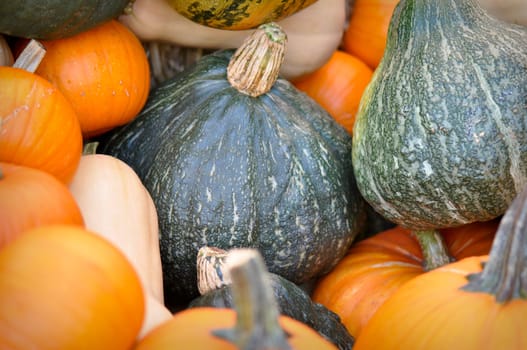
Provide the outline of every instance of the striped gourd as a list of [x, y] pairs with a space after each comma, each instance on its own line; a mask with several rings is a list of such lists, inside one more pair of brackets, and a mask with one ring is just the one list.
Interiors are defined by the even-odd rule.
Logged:
[[230, 30], [239, 30], [255, 28], [260, 25], [266, 23], [280, 20], [289, 16], [312, 4], [318, 0], [267, 0], [263, 1], [259, 0], [166, 0], [170, 6], [174, 8], [180, 14], [194, 22], [210, 27], [214, 28]]
[[487, 14], [475, 0], [402, 0], [396, 8], [391, 21], [384, 57], [362, 99], [353, 138], [353, 164], [359, 189], [367, 201], [386, 218], [412, 230], [432, 230], [471, 222], [488, 220], [503, 214], [515, 196], [527, 183], [527, 28], [498, 21]]
[[[134, 121], [108, 135], [107, 140], [101, 140], [100, 150], [120, 158], [133, 167], [152, 196], [158, 212], [160, 228], [160, 243], [164, 277], [165, 297], [170, 305], [186, 302], [198, 295], [196, 257], [200, 247], [206, 245], [227, 249], [234, 247], [254, 247], [260, 250], [270, 271], [300, 284], [328, 271], [346, 252], [363, 225], [363, 202], [354, 183], [351, 162], [351, 136], [331, 118], [327, 112], [285, 79], [273, 80], [269, 71], [260, 72], [252, 58], [261, 56], [265, 62], [274, 60], [275, 55], [266, 53], [265, 46], [273, 44], [249, 40], [249, 45], [242, 45], [240, 52], [222, 51], [203, 57], [192, 67], [152, 91], [144, 109]], [[272, 29], [267, 33], [276, 44], [281, 40], [280, 32]], [[252, 92], [263, 85], [271, 89], [254, 97]], [[255, 45], [260, 51], [256, 55], [252, 49]]]

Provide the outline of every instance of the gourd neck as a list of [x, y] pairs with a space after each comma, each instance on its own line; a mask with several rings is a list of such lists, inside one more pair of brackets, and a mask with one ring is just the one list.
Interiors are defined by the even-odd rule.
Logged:
[[244, 249], [240, 248], [230, 250], [226, 259], [226, 266], [231, 282], [231, 290], [234, 307], [237, 317], [235, 326], [231, 329], [222, 329], [212, 331], [215, 335], [233, 343], [239, 350], [287, 350], [291, 349], [285, 332], [281, 327], [279, 321], [280, 314], [265, 264], [260, 254], [254, 249]]
[[432, 35], [442, 32], [448, 39], [446, 32], [453, 26], [458, 27], [457, 32], [462, 28], [467, 30], [481, 22], [483, 18], [490, 18], [476, 0], [401, 0], [394, 10], [390, 24], [386, 46], [386, 50], [401, 50], [401, 47], [406, 47], [413, 45], [421, 39], [425, 40]]
[[235, 52], [231, 58], [227, 70], [227, 78], [230, 84], [240, 92], [255, 97], [259, 96], [266, 93], [271, 89], [278, 77], [285, 53], [285, 48], [287, 41], [287, 36], [283, 30], [278, 24], [272, 22], [261, 25], [250, 35], [246, 39], [242, 44]]
[[515, 199], [501, 220], [500, 224], [493, 243], [488, 259], [480, 273], [469, 275], [469, 282], [462, 289], [468, 291], [489, 293], [495, 296], [497, 302], [504, 303], [516, 299], [527, 299], [527, 187]]

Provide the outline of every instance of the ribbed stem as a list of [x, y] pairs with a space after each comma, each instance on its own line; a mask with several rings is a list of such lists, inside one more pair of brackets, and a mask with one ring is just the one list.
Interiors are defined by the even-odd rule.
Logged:
[[35, 39], [31, 39], [22, 51], [14, 63], [12, 67], [23, 69], [29, 72], [34, 73], [37, 69], [45, 55], [46, 51], [43, 45]]
[[199, 249], [197, 257], [197, 275], [198, 291], [202, 295], [230, 284], [231, 282], [229, 274], [225, 265], [228, 252], [220, 248], [203, 246]]
[[418, 241], [423, 255], [423, 268], [425, 271], [429, 271], [454, 261], [450, 255], [443, 238], [439, 231], [435, 230], [421, 230], [412, 232]]
[[515, 299], [527, 299], [527, 187], [515, 199], [502, 218], [491, 249], [488, 260], [481, 273], [475, 274], [469, 276], [469, 283], [461, 289], [468, 291], [483, 292], [495, 295], [496, 301], [503, 303]]
[[279, 324], [279, 311], [269, 279], [269, 276], [262, 257], [257, 250], [248, 248], [244, 249], [230, 249], [226, 262], [228, 272], [232, 281], [231, 288], [234, 306], [237, 316], [236, 326], [232, 329], [215, 330], [214, 334], [233, 343], [241, 350], [285, 350], [291, 349], [288, 343], [286, 334]]
[[230, 84], [242, 93], [255, 97], [264, 94], [270, 90], [278, 77], [279, 73], [284, 57], [287, 40], [286, 34], [278, 24], [274, 23], [268, 23], [260, 26], [252, 33], [236, 51], [233, 55], [229, 63], [227, 70], [227, 77]]

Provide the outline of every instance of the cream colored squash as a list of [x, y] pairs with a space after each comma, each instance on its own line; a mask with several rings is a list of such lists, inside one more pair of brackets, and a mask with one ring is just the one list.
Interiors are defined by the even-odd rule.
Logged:
[[160, 302], [164, 302], [161, 263], [159, 248], [158, 226], [157, 213], [152, 199], [136, 174], [126, 163], [112, 156], [99, 154], [82, 155], [78, 168], [70, 185], [70, 189], [80, 208], [87, 228], [103, 236], [120, 248], [135, 267], [146, 291], [151, 294]]
[[141, 329], [137, 337], [137, 341], [141, 339], [153, 329], [167, 321], [173, 317], [172, 312], [162, 303], [151, 295], [147, 293], [146, 299], [145, 310], [145, 318]]
[[13, 57], [12, 52], [4, 36], [0, 34], [0, 66], [9, 66], [13, 65], [14, 61]]
[[[317, 2], [278, 22], [288, 36], [288, 44], [281, 72], [285, 78], [295, 78], [314, 71], [325, 63], [340, 44], [345, 26], [346, 20], [346, 0], [318, 0]], [[211, 49], [237, 48], [252, 30], [242, 30], [236, 31], [215, 29], [195, 23], [176, 12], [163, 0], [136, 0], [129, 14], [123, 15], [118, 19], [126, 25], [143, 41], [157, 41], [168, 42], [187, 47], [195, 47]]]
[[520, 24], [527, 27], [527, 0], [478, 0], [481, 5], [492, 15], [500, 19], [513, 23]]

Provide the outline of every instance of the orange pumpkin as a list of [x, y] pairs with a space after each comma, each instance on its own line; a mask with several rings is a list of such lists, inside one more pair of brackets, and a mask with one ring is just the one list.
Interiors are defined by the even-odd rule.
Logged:
[[324, 65], [315, 71], [292, 82], [299, 90], [303, 91], [317, 102], [341, 125], [352, 135], [355, 118], [362, 95], [364, 90], [370, 81], [373, 73], [372, 69], [359, 59], [350, 54], [340, 50], [336, 50]]
[[371, 349], [381, 350], [388, 349], [438, 350], [447, 349], [480, 350], [527, 349], [527, 333], [524, 328], [527, 321], [527, 187], [516, 196], [501, 220], [489, 255], [469, 257], [425, 273], [413, 279], [402, 286], [381, 306], [365, 326], [354, 346], [354, 350]]
[[355, 0], [353, 6], [348, 26], [344, 34], [342, 45], [343, 50], [359, 58], [367, 64], [373, 69], [377, 67], [384, 53], [389, 23], [395, 7], [399, 1], [397, 0]]
[[[397, 226], [354, 244], [349, 252], [337, 265], [334, 269], [317, 283], [313, 292], [313, 300], [322, 304], [339, 315], [343, 323], [351, 334], [356, 337], [360, 335], [362, 329], [379, 307], [402, 285], [425, 272], [423, 268], [424, 262], [418, 241], [409, 230]], [[474, 223], [455, 228], [440, 230], [451, 256], [457, 260], [470, 256], [486, 254], [489, 250], [499, 222], [495, 220], [484, 223]]]
[[34, 227], [52, 224], [69, 224], [83, 226], [84, 222], [79, 206], [67, 186], [48, 173], [37, 169], [0, 162], [0, 249], [17, 237], [23, 232]]
[[19, 68], [0, 66], [0, 161], [22, 165], [39, 169], [47, 172], [57, 177], [60, 181], [67, 183], [72, 179], [82, 155], [82, 136], [77, 116], [70, 103], [60, 91], [42, 77]]
[[[140, 340], [134, 350], [160, 350], [181, 348], [186, 349], [229, 350], [235, 350], [239, 349], [236, 345], [213, 334], [213, 330], [228, 329], [235, 327], [237, 315], [235, 310], [211, 307], [196, 307], [178, 312], [170, 319], [148, 333]], [[303, 350], [311, 349], [322, 350], [336, 350], [335, 346], [324, 338], [318, 333], [301, 322], [286, 316], [280, 316], [280, 325], [288, 334], [287, 340], [292, 349]]]
[[127, 123], [137, 115], [144, 105], [148, 95], [150, 84], [150, 73], [147, 57], [142, 45], [136, 36], [126, 27], [117, 20], [113, 20], [71, 37], [61, 39], [41, 41], [47, 52], [36, 72], [54, 84], [70, 101], [78, 116], [83, 134], [86, 138], [100, 134], [117, 126]]
[[[262, 256], [258, 250], [249, 248], [236, 248], [228, 251], [221, 269], [230, 282], [230, 290], [234, 308], [196, 307], [177, 312], [170, 320], [166, 321], [145, 335], [136, 346], [135, 350], [161, 350], [174, 348], [191, 349], [229, 350], [244, 349], [315, 349], [319, 350], [336, 349], [334, 345], [304, 323], [284, 315], [280, 315], [274, 292], [270, 282], [270, 277]], [[217, 271], [212, 268], [213, 278], [217, 278]]]
[[131, 348], [141, 327], [144, 315], [144, 299], [140, 281], [131, 264], [117, 248], [99, 236], [77, 226], [65, 225], [50, 225], [29, 230], [0, 251], [0, 348], [13, 350], [38, 349], [47, 350], [86, 349], [111, 350]]

